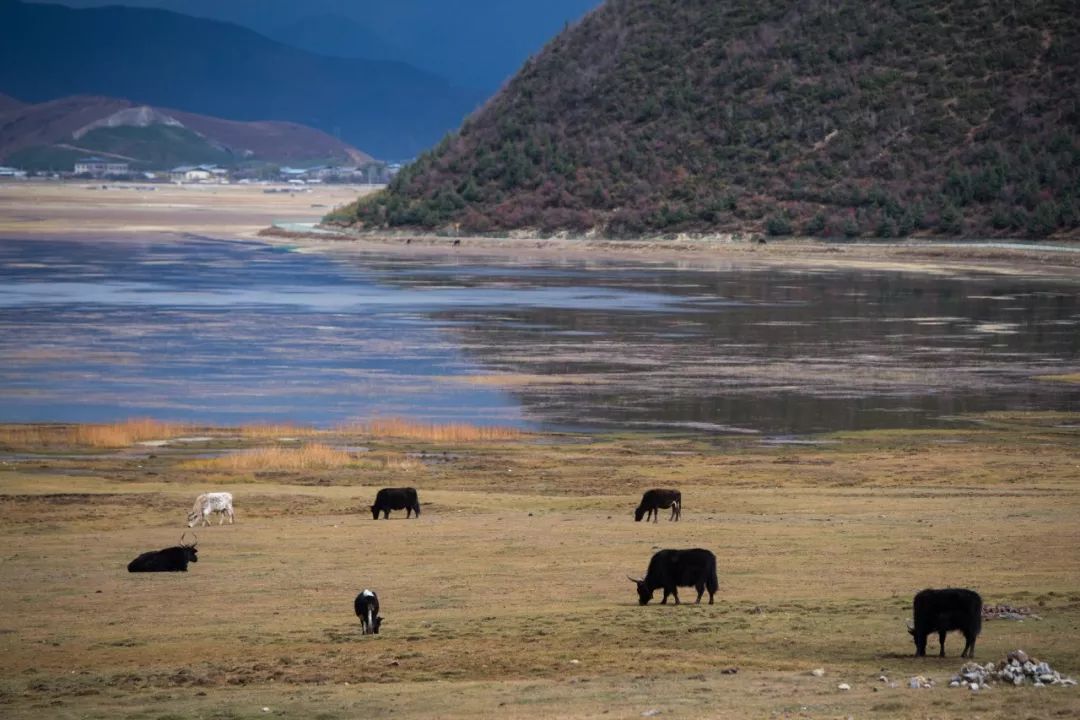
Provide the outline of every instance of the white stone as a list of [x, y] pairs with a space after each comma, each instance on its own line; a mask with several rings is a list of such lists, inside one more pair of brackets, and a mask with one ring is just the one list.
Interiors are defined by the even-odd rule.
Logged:
[[837, 689], [843, 691], [847, 691], [851, 689], [850, 685], [846, 683], [840, 683], [837, 687]]
[[825, 670], [822, 668], [819, 668], [812, 670], [811, 674], [816, 677], [823, 677], [825, 674]]

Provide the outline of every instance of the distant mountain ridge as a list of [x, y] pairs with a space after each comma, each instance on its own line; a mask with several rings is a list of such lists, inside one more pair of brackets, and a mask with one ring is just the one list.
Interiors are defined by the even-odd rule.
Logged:
[[370, 156], [321, 131], [292, 123], [272, 122], [238, 122], [167, 109], [136, 105], [127, 100], [92, 96], [76, 96], [33, 105], [17, 104], [7, 111], [0, 110], [0, 160], [29, 169], [42, 170], [70, 169], [75, 159], [82, 155], [97, 154], [128, 160], [143, 169], [165, 169], [175, 164], [209, 162], [231, 165], [243, 162], [286, 163], [300, 164], [316, 161], [347, 165], [362, 165], [373, 161]]
[[1075, 0], [925, 0], [834, 0], [820, 3], [773, 0], [610, 0], [554, 40], [454, 135], [400, 173], [386, 192], [371, 196], [334, 219], [367, 227], [457, 228], [477, 233], [516, 230], [599, 232], [613, 236], [689, 232], [750, 232], [848, 237], [929, 235], [996, 236], [1078, 234], [1080, 221], [1080, 17]]
[[474, 92], [456, 89], [441, 78], [402, 63], [321, 56], [281, 44], [237, 25], [189, 17], [166, 11], [115, 6], [77, 10], [58, 5], [21, 3], [17, 0], [0, 0], [0, 91], [33, 103], [82, 94], [130, 98], [133, 102], [244, 121], [280, 120], [304, 124], [334, 134], [380, 158], [408, 158], [433, 144], [467, 115], [481, 100]]

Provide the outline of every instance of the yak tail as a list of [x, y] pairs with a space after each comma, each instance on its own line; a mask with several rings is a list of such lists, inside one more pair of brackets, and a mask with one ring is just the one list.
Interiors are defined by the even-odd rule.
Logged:
[[718, 591], [719, 586], [716, 568], [714, 564], [706, 580], [707, 589], [710, 593], [714, 593]]

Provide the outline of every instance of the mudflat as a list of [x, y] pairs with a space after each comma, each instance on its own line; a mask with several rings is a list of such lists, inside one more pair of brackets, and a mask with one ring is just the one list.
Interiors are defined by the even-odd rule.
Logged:
[[[1074, 717], [1080, 712], [1077, 687], [995, 687], [975, 692], [946, 685], [963, 664], [959, 635], [946, 639], [946, 658], [917, 658], [905, 625], [914, 593], [926, 587], [971, 587], [990, 605], [1007, 604], [1031, 612], [1025, 620], [986, 620], [975, 657], [986, 664], [1019, 647], [1067, 675], [1080, 675], [1080, 415], [1060, 413], [979, 415], [969, 429], [847, 432], [809, 438], [807, 444], [771, 447], [753, 438], [714, 438], [636, 433], [619, 435], [418, 433], [366, 428], [315, 431], [304, 428], [151, 428], [140, 445], [111, 428], [0, 427], [0, 536], [6, 549], [0, 567], [0, 708], [5, 718], [368, 717], [673, 717]], [[719, 558], [720, 589], [714, 605], [695, 605], [688, 587], [682, 605], [640, 605], [627, 575], [641, 576], [653, 551], [664, 548], [709, 547]], [[186, 573], [131, 575], [124, 568], [136, 554], [178, 543], [194, 496], [214, 489], [234, 494], [237, 524], [198, 529], [199, 561]], [[680, 487], [684, 502], [681, 522], [635, 523], [631, 515], [643, 489]], [[416, 486], [423, 516], [373, 521], [368, 506], [383, 486]], [[379, 636], [362, 636], [351, 602], [364, 586], [378, 591], [385, 620]], [[917, 674], [937, 681], [934, 689], [908, 689]]]

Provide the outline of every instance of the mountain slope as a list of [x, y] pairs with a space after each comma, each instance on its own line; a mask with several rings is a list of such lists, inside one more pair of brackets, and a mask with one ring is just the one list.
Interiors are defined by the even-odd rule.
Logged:
[[24, 105], [0, 114], [0, 159], [27, 169], [42, 170], [70, 170], [75, 158], [90, 154], [99, 154], [129, 159], [144, 169], [165, 169], [181, 163], [215, 163], [228, 165], [243, 161], [258, 161], [276, 163], [330, 162], [361, 165], [371, 161], [370, 156], [321, 131], [291, 123], [275, 122], [238, 122], [172, 110], [135, 105], [129, 101], [112, 98], [77, 96], [33, 105]]
[[401, 173], [389, 189], [351, 210], [362, 226], [456, 226], [469, 231], [597, 229], [612, 235], [688, 231], [750, 231], [884, 237], [915, 234], [1013, 235], [1075, 232], [1080, 219], [1080, 19], [1071, 0], [966, 0], [787, 2], [776, 0], [611, 0], [554, 40], [454, 136]]
[[57, 5], [27, 4], [11, 0], [0, 0], [0, 90], [26, 101], [40, 102], [80, 93], [130, 98], [136, 102], [239, 120], [284, 120], [320, 128], [382, 157], [409, 157], [434, 143], [466, 115], [477, 103], [475, 95], [451, 87], [445, 80], [401, 63], [324, 57], [286, 46], [238, 26], [156, 10], [116, 7], [75, 10]]

